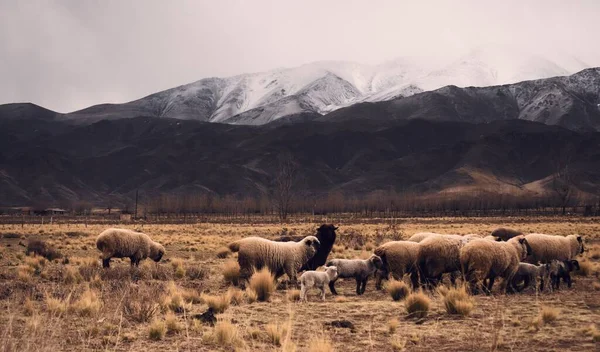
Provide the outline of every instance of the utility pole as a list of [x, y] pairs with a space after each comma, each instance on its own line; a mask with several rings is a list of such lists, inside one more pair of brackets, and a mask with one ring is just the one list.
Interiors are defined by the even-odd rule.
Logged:
[[136, 189], [135, 202], [135, 208], [134, 219], [137, 219], [138, 201], [138, 193], [139, 189]]

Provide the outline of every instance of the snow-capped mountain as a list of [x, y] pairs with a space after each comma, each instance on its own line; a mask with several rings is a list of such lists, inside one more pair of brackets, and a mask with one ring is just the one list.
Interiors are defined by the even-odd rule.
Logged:
[[225, 78], [208, 78], [167, 90], [124, 104], [102, 104], [68, 114], [72, 118], [85, 118], [95, 120], [148, 116], [167, 117], [236, 124], [264, 124], [286, 116], [306, 112], [324, 114], [360, 102], [378, 102], [404, 97], [450, 85], [461, 87], [474, 86], [489, 86], [570, 74], [590, 66], [578, 60], [567, 56], [554, 60], [520, 51], [494, 47], [485, 47], [473, 51], [463, 57], [444, 64], [430, 65], [416, 59], [401, 58], [378, 65], [364, 65], [355, 63], [326, 61], [308, 64], [298, 67], [241, 75]]

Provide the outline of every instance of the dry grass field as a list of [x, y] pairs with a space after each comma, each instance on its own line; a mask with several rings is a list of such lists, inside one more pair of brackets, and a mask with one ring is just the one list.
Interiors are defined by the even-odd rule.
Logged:
[[[487, 234], [500, 225], [528, 232], [585, 235], [587, 252], [571, 289], [561, 286], [560, 292], [529, 292], [507, 296], [496, 287], [492, 295], [470, 297], [459, 290], [450, 293], [443, 289], [394, 301], [388, 292], [375, 290], [374, 280], [370, 279], [364, 296], [356, 296], [354, 280], [338, 281], [338, 298], [327, 292], [326, 302], [319, 301], [316, 291], [310, 293], [308, 304], [297, 302], [298, 291], [280, 286], [266, 302], [258, 302], [254, 291], [234, 288], [224, 280], [224, 274], [230, 274], [236, 256], [223, 249], [226, 244], [242, 237], [256, 235], [270, 238], [283, 234], [313, 235], [318, 224], [273, 225], [269, 224], [120, 225], [126, 228], [141, 230], [166, 246], [167, 254], [158, 265], [147, 259], [137, 268], [130, 268], [129, 260], [113, 259], [110, 270], [101, 268], [95, 237], [108, 226], [78, 224], [33, 226], [0, 225], [0, 351], [59, 350], [166, 350], [357, 351], [600, 351], [600, 222], [591, 218], [474, 218], [437, 218], [433, 219], [405, 219], [397, 225], [348, 223], [339, 223], [338, 239], [330, 258], [367, 258], [377, 245], [388, 240], [407, 238], [418, 231], [466, 234], [471, 233]], [[53, 245], [69, 258], [50, 260], [25, 255], [25, 248], [18, 244], [31, 239], [41, 239]], [[209, 305], [219, 312], [215, 327], [198, 319]], [[426, 305], [429, 300], [429, 309], [425, 317], [407, 316], [409, 304]], [[460, 302], [453, 307], [458, 314], [449, 314], [445, 308], [451, 298]]]

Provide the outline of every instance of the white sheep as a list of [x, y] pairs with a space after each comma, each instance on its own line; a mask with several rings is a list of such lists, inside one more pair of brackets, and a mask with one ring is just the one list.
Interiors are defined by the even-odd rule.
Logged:
[[240, 275], [243, 280], [248, 279], [255, 270], [259, 270], [266, 266], [274, 275], [276, 279], [285, 273], [294, 284], [297, 278], [297, 273], [316, 253], [320, 245], [319, 240], [314, 236], [308, 236], [299, 242], [277, 242], [258, 237], [249, 237], [230, 243], [227, 247], [233, 252], [239, 252], [238, 257], [238, 262], [240, 266]]
[[96, 243], [97, 249], [102, 252], [103, 267], [108, 268], [110, 265], [110, 258], [130, 258], [132, 266], [138, 266], [140, 261], [148, 257], [157, 262], [160, 261], [165, 253], [164, 247], [160, 244], [151, 240], [146, 234], [126, 229], [114, 228], [109, 228], [101, 233], [97, 238]]
[[560, 236], [533, 233], [524, 235], [532, 249], [531, 255], [524, 261], [531, 263], [548, 263], [554, 260], [564, 261], [573, 259], [578, 255], [584, 252], [583, 236], [576, 235]]
[[333, 280], [337, 279], [338, 273], [336, 266], [328, 266], [325, 271], [307, 271], [302, 274], [300, 278], [301, 287], [300, 298], [303, 301], [307, 301], [307, 291], [311, 288], [317, 288], [321, 291], [321, 295], [323, 302], [325, 299], [325, 286], [329, 284]]
[[382, 261], [380, 257], [376, 255], [373, 255], [368, 259], [363, 260], [359, 259], [336, 259], [330, 260], [327, 264], [327, 266], [336, 266], [337, 268], [338, 276], [333, 280], [329, 282], [330, 291], [335, 295], [337, 295], [335, 288], [335, 282], [340, 278], [355, 278], [357, 286], [356, 291], [357, 295], [361, 295], [364, 294], [366, 286], [369, 276], [375, 273], [378, 269], [382, 267]]
[[376, 289], [381, 289], [382, 280], [387, 279], [390, 273], [395, 280], [401, 280], [405, 274], [410, 274], [413, 288], [418, 287], [418, 270], [417, 263], [420, 244], [412, 241], [391, 241], [383, 244], [375, 249], [374, 254], [380, 257], [382, 261], [382, 265], [381, 269], [377, 271]]
[[[508, 290], [516, 290], [517, 292], [521, 292], [532, 284], [535, 289], [539, 288], [540, 291], [543, 291], [544, 287], [544, 282], [550, 277], [549, 268], [547, 264], [534, 265], [534, 264], [520, 262], [518, 266], [517, 270], [513, 277], [511, 282], [511, 286]], [[521, 288], [521, 282], [523, 285]]]
[[526, 239], [522, 237], [515, 237], [506, 242], [496, 242], [483, 239], [474, 240], [464, 245], [460, 250], [460, 262], [463, 274], [471, 289], [474, 294], [478, 292], [478, 285], [486, 280], [489, 280], [487, 284], [487, 293], [491, 292], [495, 279], [498, 277], [504, 278], [506, 283], [510, 284], [513, 277], [516, 272], [521, 260], [525, 259], [527, 255], [531, 253], [531, 248], [528, 244]]

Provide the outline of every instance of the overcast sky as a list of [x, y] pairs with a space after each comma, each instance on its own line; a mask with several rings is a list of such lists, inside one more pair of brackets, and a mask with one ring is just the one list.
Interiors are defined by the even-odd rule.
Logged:
[[0, 0], [0, 103], [32, 102], [63, 113], [105, 102], [125, 102], [162, 90], [210, 76], [225, 76], [292, 66], [319, 60], [343, 60], [374, 64], [401, 56], [456, 57], [482, 45], [509, 44], [527, 48], [532, 52], [550, 55], [556, 51], [569, 53], [593, 65], [599, 65], [600, 0], [580, 1], [545, 0], [541, 1], [399, 1], [351, 1], [347, 0], [289, 1], [284, 0], [262, 1], [196, 0], [192, 1], [134, 0]]

